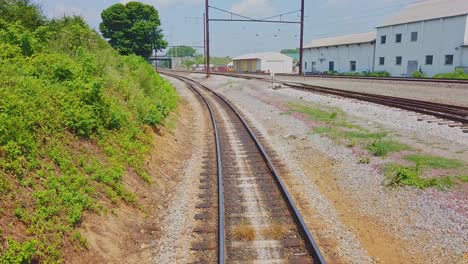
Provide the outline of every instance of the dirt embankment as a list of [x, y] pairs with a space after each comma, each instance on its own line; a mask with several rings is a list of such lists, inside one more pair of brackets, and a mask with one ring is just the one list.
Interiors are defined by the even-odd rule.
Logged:
[[127, 171], [124, 180], [125, 187], [137, 194], [138, 206], [134, 207], [122, 204], [117, 208], [106, 212], [100, 215], [90, 214], [86, 215], [80, 231], [88, 242], [88, 249], [78, 249], [71, 247], [67, 248], [65, 263], [152, 263], [154, 251], [153, 247], [161, 233], [160, 223], [162, 212], [170, 201], [172, 192], [178, 183], [185, 163], [191, 156], [193, 148], [190, 126], [192, 125], [194, 116], [186, 102], [181, 102], [178, 111], [171, 117], [168, 126], [153, 134], [153, 148], [146, 161], [146, 166], [154, 183], [148, 184], [133, 172]]

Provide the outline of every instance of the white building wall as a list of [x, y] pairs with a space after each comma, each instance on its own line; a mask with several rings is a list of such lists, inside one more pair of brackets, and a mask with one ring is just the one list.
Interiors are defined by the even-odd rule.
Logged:
[[304, 59], [303, 68], [305, 72], [328, 72], [330, 60], [334, 62], [334, 70], [341, 73], [347, 72], [351, 72], [350, 65], [350, 61], [356, 61], [356, 72], [372, 71], [374, 48], [374, 44], [368, 43], [362, 44], [355, 44], [315, 48], [309, 48], [304, 50]]
[[[461, 45], [465, 42], [465, 33], [467, 26], [467, 15], [419, 22], [393, 26], [383, 27], [377, 29], [375, 64], [375, 71], [387, 71], [393, 76], [407, 76], [408, 65], [408, 61], [417, 61], [417, 69], [421, 69], [427, 75], [432, 76], [438, 73], [453, 72], [457, 66], [461, 66], [463, 57]], [[454, 61], [453, 65], [445, 65], [445, 55], [454, 55]], [[433, 65], [425, 65], [425, 59], [426, 55], [433, 55]], [[418, 32], [418, 38], [416, 42], [411, 42], [411, 32]], [[401, 43], [395, 43], [396, 35], [402, 33], [402, 39]], [[402, 56], [402, 65], [396, 65], [396, 56]], [[385, 60], [385, 65], [379, 65], [379, 58], [384, 56]], [[384, 34], [387, 38], [386, 44], [381, 44], [381, 38]]]
[[293, 71], [293, 62], [292, 58], [287, 57], [289, 58], [280, 59], [270, 58], [265, 58], [261, 60], [261, 71], [265, 72], [280, 73], [292, 73]]

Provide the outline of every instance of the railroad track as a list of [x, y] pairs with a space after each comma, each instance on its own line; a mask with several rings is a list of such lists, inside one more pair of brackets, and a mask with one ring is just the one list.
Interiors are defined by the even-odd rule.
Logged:
[[[424, 78], [402, 77], [377, 77], [355, 76], [335, 75], [313, 74], [300, 75], [296, 74], [279, 73], [275, 76], [288, 77], [298, 77], [310, 79], [316, 78], [331, 79], [340, 79], [372, 81], [380, 81], [403, 82], [426, 83], [458, 84], [468, 84], [468, 80], [464, 79]], [[220, 72], [212, 71], [211, 74], [216, 75], [236, 75], [247, 76], [260, 79], [267, 78], [271, 75], [267, 73], [232, 73]], [[197, 73], [204, 74], [204, 71], [197, 71], [174, 70], [178, 72]]]
[[[360, 100], [410, 111], [446, 120], [457, 122], [448, 124], [453, 127], [461, 127], [464, 132], [468, 132], [468, 107], [444, 104], [438, 103], [405, 98], [382, 95], [359, 92], [326, 87], [306, 84], [289, 81], [274, 81], [285, 86], [290, 87], [308, 92], [312, 92], [338, 96]], [[215, 73], [220, 75], [238, 78], [259, 80], [267, 82], [271, 82], [271, 79], [265, 77], [236, 74], [224, 74]], [[447, 123], [440, 120], [441, 125]]]
[[[218, 208], [217, 253], [217, 263], [325, 263], [321, 254], [292, 199], [285, 187], [272, 160], [263, 147], [258, 138], [238, 111], [227, 99], [199, 83], [185, 77], [164, 72], [162, 74], [181, 80], [197, 94], [203, 101], [210, 113], [214, 131], [216, 149], [217, 189], [217, 206], [203, 206], [207, 208]], [[198, 243], [194, 248], [199, 251], [206, 251], [213, 250], [213, 246], [206, 244], [208, 239], [203, 239], [202, 243]], [[199, 254], [201, 263], [206, 261], [203, 256], [210, 254]]]

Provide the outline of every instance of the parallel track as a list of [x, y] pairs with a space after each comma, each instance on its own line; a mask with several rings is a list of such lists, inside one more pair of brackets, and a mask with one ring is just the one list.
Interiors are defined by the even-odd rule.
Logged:
[[227, 99], [206, 87], [188, 78], [164, 72], [163, 74], [180, 80], [187, 84], [192, 90], [202, 98], [210, 113], [215, 135], [217, 158], [218, 190], [218, 263], [248, 263], [253, 260], [259, 263], [325, 263], [323, 258], [306, 225], [281, 179], [275, 166], [256, 136], [236, 108]]
[[[360, 80], [369, 81], [380, 81], [403, 82], [425, 83], [458, 84], [468, 84], [468, 80], [464, 79], [460, 79], [426, 78], [400, 77], [377, 77], [355, 76], [334, 75], [312, 74], [302, 75], [294, 74], [290, 74], [280, 73], [275, 76], [290, 77], [298, 77], [310, 79], [318, 79], [322, 78], [327, 79]], [[245, 73], [245, 74], [253, 77], [257, 76], [257, 78], [264, 78], [270, 75], [266, 73]], [[210, 74], [219, 75], [244, 75], [241, 73], [212, 72]], [[182, 72], [187, 72], [204, 74], [204, 71], [190, 71], [176, 70]]]
[[[405, 98], [382, 95], [351, 91], [339, 89], [293, 82], [287, 81], [275, 81], [289, 87], [309, 92], [316, 92], [326, 94], [330, 94], [369, 102], [383, 105], [402, 109], [436, 117], [439, 118], [452, 121], [459, 122], [464, 125], [468, 125], [468, 107], [458, 106], [425, 101]], [[224, 74], [218, 74], [221, 75], [237, 78], [261, 80], [262, 81], [271, 82], [271, 80], [267, 78], [259, 76], [254, 76], [238, 74]]]

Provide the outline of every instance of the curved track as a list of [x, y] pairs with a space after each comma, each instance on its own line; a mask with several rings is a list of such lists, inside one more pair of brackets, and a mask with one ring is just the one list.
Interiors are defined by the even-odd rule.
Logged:
[[306, 225], [281, 179], [275, 166], [256, 136], [236, 108], [227, 99], [206, 87], [188, 78], [168, 73], [161, 73], [176, 78], [184, 82], [197, 94], [202, 98], [209, 110], [214, 130], [217, 154], [218, 194], [218, 263], [325, 263], [323, 258]]

